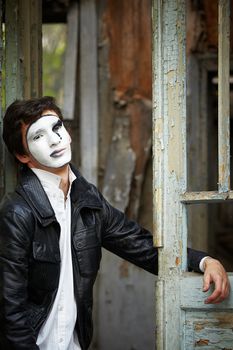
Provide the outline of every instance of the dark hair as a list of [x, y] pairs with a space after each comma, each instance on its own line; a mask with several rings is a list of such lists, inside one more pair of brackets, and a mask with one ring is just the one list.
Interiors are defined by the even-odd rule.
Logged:
[[63, 119], [62, 114], [60, 108], [56, 104], [55, 98], [49, 96], [45, 96], [41, 98], [35, 98], [27, 100], [17, 100], [10, 105], [7, 109], [3, 121], [3, 138], [6, 145], [10, 153], [13, 155], [17, 154], [22, 155], [26, 154], [26, 150], [24, 149], [22, 137], [22, 125], [29, 125], [39, 119], [44, 111], [51, 110], [55, 112], [62, 121]]

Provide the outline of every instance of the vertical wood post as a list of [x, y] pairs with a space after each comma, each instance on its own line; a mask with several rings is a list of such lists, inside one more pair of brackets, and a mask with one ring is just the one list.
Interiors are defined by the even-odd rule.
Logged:
[[73, 2], [68, 11], [67, 20], [68, 24], [67, 45], [65, 56], [65, 61], [64, 84], [64, 107], [63, 105], [64, 118], [67, 120], [73, 120], [75, 111], [76, 101], [76, 97], [77, 65], [78, 38], [78, 18], [79, 14], [78, 9], [78, 2]]
[[[0, 0], [0, 135], [2, 135], [2, 129], [3, 109], [3, 60], [3, 41], [2, 22], [2, 0]], [[0, 198], [3, 196], [4, 192], [4, 170], [3, 172], [4, 166], [4, 149], [2, 137], [0, 137]]]
[[218, 25], [219, 34], [218, 41], [218, 126], [219, 130], [218, 135], [218, 149], [219, 185], [218, 183], [219, 192], [227, 192], [230, 188], [230, 95], [229, 90], [230, 84], [229, 80], [230, 74], [230, 0], [219, 0]]
[[158, 350], [180, 350], [180, 322], [181, 318], [179, 285], [181, 271], [186, 269], [187, 234], [186, 209], [180, 202], [180, 196], [186, 189], [187, 176], [186, 151], [186, 94], [185, 43], [185, 0], [153, 0], [153, 31], [154, 35], [153, 46], [153, 145], [154, 167], [153, 176], [154, 211], [156, 232], [155, 233], [155, 242], [159, 250], [159, 267], [158, 282], [156, 286], [156, 338]]
[[81, 145], [81, 166], [82, 172], [87, 179], [96, 185], [98, 175], [97, 171], [98, 161], [98, 102], [97, 79], [97, 30], [96, 7], [96, 2], [93, 0], [81, 0], [80, 3], [80, 105]]
[[[6, 106], [9, 106], [14, 100], [39, 96], [41, 95], [42, 79], [41, 73], [42, 53], [41, 44], [42, 46], [42, 1], [18, 0], [10, 0], [6, 2], [5, 16], [6, 38], [6, 51], [5, 55], [6, 59]], [[10, 192], [14, 190], [16, 182], [16, 170], [15, 163], [12, 157], [7, 152], [5, 159], [5, 183], [5, 191]]]

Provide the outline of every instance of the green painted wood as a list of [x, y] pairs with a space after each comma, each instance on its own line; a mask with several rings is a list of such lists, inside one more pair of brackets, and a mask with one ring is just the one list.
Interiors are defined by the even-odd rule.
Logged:
[[[2, 128], [3, 108], [2, 103], [3, 101], [2, 95], [3, 87], [3, 40], [2, 21], [2, 0], [0, 0], [0, 135], [2, 135]], [[3, 195], [4, 193], [4, 147], [2, 137], [0, 139], [0, 200]]]
[[[10, 0], [6, 1], [5, 16], [5, 38], [6, 44], [5, 49], [6, 65], [5, 63], [6, 75], [5, 87], [6, 95], [6, 106], [12, 103], [16, 98], [20, 99], [23, 97], [22, 74], [22, 64], [20, 60], [21, 52], [20, 54], [19, 35], [19, 7], [18, 0]], [[5, 192], [12, 192], [15, 187], [16, 183], [16, 170], [15, 163], [12, 157], [6, 151], [4, 172], [5, 170]]]
[[[5, 15], [6, 37], [6, 49], [5, 53], [6, 61], [6, 106], [9, 106], [14, 100], [39, 96], [42, 94], [41, 82], [42, 78], [41, 70], [42, 62], [42, 55], [41, 51], [42, 39], [42, 1], [18, 0], [10, 0], [6, 2]], [[14, 190], [17, 181], [16, 174], [16, 167], [14, 159], [6, 152], [5, 161], [5, 192], [10, 192]]]

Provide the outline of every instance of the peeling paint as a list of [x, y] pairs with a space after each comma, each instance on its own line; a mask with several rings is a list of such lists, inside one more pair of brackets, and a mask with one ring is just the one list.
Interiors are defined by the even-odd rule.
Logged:
[[129, 276], [129, 263], [127, 261], [123, 260], [120, 265], [119, 270], [120, 278], [128, 278]]
[[207, 339], [199, 339], [201, 340], [197, 340], [195, 343], [195, 345], [200, 346], [204, 346], [209, 344], [209, 340]]
[[181, 261], [180, 257], [176, 257], [176, 261], [175, 262], [176, 266], [179, 266], [181, 262]]
[[123, 118], [115, 118], [114, 132], [112, 140], [112, 144], [110, 150], [110, 154], [108, 158], [104, 180], [103, 191], [104, 196], [115, 206], [124, 212], [128, 204], [132, 177], [135, 165], [135, 155], [133, 151], [130, 146], [129, 139], [129, 122], [127, 117]]

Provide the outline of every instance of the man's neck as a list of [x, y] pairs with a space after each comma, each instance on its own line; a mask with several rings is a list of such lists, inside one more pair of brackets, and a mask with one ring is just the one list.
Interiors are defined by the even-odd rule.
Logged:
[[61, 177], [61, 181], [59, 187], [63, 192], [66, 199], [69, 188], [69, 166], [67, 165], [64, 169], [62, 168], [56, 169], [56, 175], [60, 176]]
[[66, 199], [69, 188], [70, 183], [69, 182], [69, 172], [68, 175], [66, 178], [62, 177], [61, 176], [61, 181], [59, 187], [63, 192]]
[[69, 188], [69, 166], [68, 164], [60, 168], [53, 168], [43, 167], [41, 166], [37, 168], [40, 169], [41, 169], [49, 172], [59, 176], [60, 178], [61, 176], [61, 181], [59, 187], [63, 192], [65, 197], [66, 198]]

